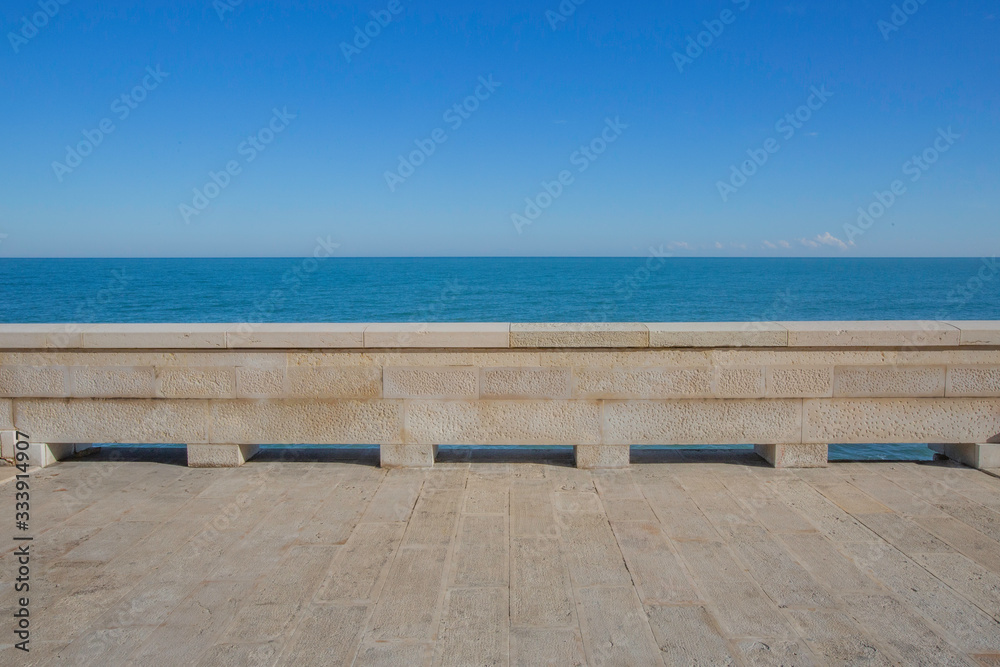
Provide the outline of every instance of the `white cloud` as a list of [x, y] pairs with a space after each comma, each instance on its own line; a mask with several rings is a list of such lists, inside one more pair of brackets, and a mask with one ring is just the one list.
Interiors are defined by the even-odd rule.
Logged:
[[672, 241], [667, 244], [669, 249], [675, 249], [692, 250], [693, 248], [689, 243], [685, 242]]
[[786, 249], [791, 248], [791, 244], [787, 241], [783, 240], [779, 240], [777, 243], [781, 248], [785, 248]]
[[771, 249], [777, 249], [778, 246], [770, 241], [765, 240], [763, 243], [764, 247]]
[[723, 244], [720, 242], [715, 242], [714, 247], [717, 249], [721, 249], [723, 248]]
[[816, 242], [826, 245], [836, 247], [842, 250], [847, 250], [848, 244], [833, 236], [828, 231], [824, 234], [816, 237]]
[[806, 247], [815, 248], [819, 247], [819, 243], [809, 239], [803, 238], [798, 240], [802, 245]]

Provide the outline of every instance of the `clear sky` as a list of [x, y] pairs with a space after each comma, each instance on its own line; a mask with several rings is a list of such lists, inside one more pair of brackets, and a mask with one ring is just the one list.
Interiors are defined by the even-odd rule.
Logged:
[[995, 255], [1000, 239], [1000, 28], [996, 2], [886, 1], [715, 0], [708, 2], [511, 1], [499, 3], [389, 1], [341, 2], [163, 1], [7, 0], [0, 11], [3, 155], [0, 161], [0, 256], [300, 256], [312, 253], [320, 237], [344, 256], [523, 255], [920, 256]]

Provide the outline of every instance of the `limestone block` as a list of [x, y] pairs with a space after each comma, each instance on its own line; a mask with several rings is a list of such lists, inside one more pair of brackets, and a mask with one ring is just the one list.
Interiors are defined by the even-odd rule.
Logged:
[[383, 369], [383, 393], [388, 398], [477, 398], [479, 390], [478, 371], [472, 367], [430, 367], [402, 368], [388, 367]]
[[81, 324], [14, 324], [0, 324], [0, 349], [70, 349], [82, 347]]
[[258, 454], [260, 448], [259, 445], [240, 444], [187, 444], [187, 462], [189, 467], [198, 468], [216, 468], [239, 467]]
[[250, 324], [230, 325], [226, 333], [227, 347], [231, 349], [252, 348], [264, 349], [269, 348], [291, 349], [300, 348], [328, 349], [333, 348], [362, 348], [365, 324], [313, 323], [258, 323]]
[[423, 366], [440, 367], [468, 366], [475, 367], [521, 367], [525, 366], [536, 367], [540, 366], [540, 353], [535, 351], [489, 350], [491, 351], [441, 350], [431, 349], [427, 350], [398, 351], [370, 351], [365, 354], [375, 365], [386, 367], [419, 367]]
[[717, 369], [715, 395], [726, 398], [749, 397], [747, 398], [763, 397], [765, 393], [765, 378], [764, 367], [736, 368], [722, 367]]
[[295, 398], [373, 398], [381, 396], [382, 386], [382, 371], [376, 367], [347, 367], [322, 366], [318, 367], [291, 367], [287, 369], [287, 391], [283, 395]]
[[777, 367], [769, 366], [766, 373], [767, 396], [788, 398], [801, 397], [831, 397], [833, 390], [833, 366], [789, 366]]
[[212, 401], [211, 408], [211, 442], [258, 442], [263, 444], [402, 444], [402, 401], [377, 399], [363, 400], [287, 400], [277, 401]]
[[600, 404], [595, 401], [558, 401], [536, 400], [512, 401], [480, 400], [476, 401], [412, 401], [407, 403], [405, 423], [408, 443], [431, 444], [571, 445], [582, 444], [601, 444]]
[[562, 350], [544, 351], [539, 353], [540, 365], [557, 367], [627, 369], [634, 368], [654, 368], [658, 367], [679, 368], [704, 368], [712, 365], [711, 351], [690, 349], [582, 349], [568, 348]]
[[15, 444], [17, 440], [16, 431], [11, 429], [0, 429], [0, 457], [8, 459], [13, 459], [15, 452]]
[[78, 447], [82, 451], [90, 445], [80, 446], [73, 444], [51, 444], [31, 442], [28, 449], [30, 466], [44, 467], [49, 466], [74, 455]]
[[958, 346], [960, 342], [960, 331], [955, 327], [943, 322], [931, 321], [864, 321], [832, 322], [778, 322], [788, 330], [788, 345], [792, 347], [846, 347], [917, 346]]
[[1000, 396], [1000, 366], [952, 366], [948, 368], [947, 391], [947, 396], [988, 397], [995, 397]]
[[629, 466], [630, 460], [630, 449], [628, 445], [578, 445], [574, 447], [576, 467], [583, 469], [602, 469], [625, 468]]
[[0, 396], [16, 398], [21, 397], [64, 397], [69, 395], [69, 373], [67, 368], [62, 366], [6, 366], [0, 366]]
[[991, 321], [948, 321], [947, 324], [954, 326], [961, 331], [960, 341], [962, 345], [986, 345], [995, 346], [1000, 345], [1000, 321], [993, 320]]
[[[29, 440], [27, 450], [27, 464], [31, 467], [44, 467], [71, 456], [78, 451], [82, 452], [90, 448], [90, 445], [61, 444], [50, 444], [40, 443]], [[0, 456], [10, 460], [15, 460], [16, 453], [17, 431], [11, 430], [0, 430]]]
[[944, 366], [932, 367], [887, 367], [836, 367], [834, 371], [834, 396], [853, 397], [929, 397], [945, 395], [946, 370]]
[[71, 351], [36, 352], [0, 352], [0, 365], [103, 367], [220, 367], [247, 366], [281, 368], [285, 366], [287, 354], [283, 352], [266, 351], [184, 350], [173, 351], [159, 350], [108, 351], [98, 350], [75, 350]]
[[801, 441], [801, 401], [793, 399], [717, 399], [701, 400], [696, 399], [667, 401], [606, 401], [604, 405], [604, 437], [607, 444], [659, 445], [686, 444], [750, 444], [767, 440], [777, 440], [790, 443]]
[[238, 398], [264, 398], [281, 396], [284, 392], [285, 380], [285, 368], [277, 368], [237, 367], [236, 372], [236, 394]]
[[649, 341], [649, 332], [645, 324], [633, 323], [585, 323], [577, 324], [540, 323], [536, 324], [510, 324], [510, 346], [517, 348], [585, 347], [612, 348], [647, 348]]
[[936, 452], [970, 467], [981, 469], [991, 469], [1000, 468], [1000, 444], [987, 443], [979, 444], [967, 444], [949, 443], [945, 444], [929, 444], [929, 448]]
[[208, 403], [203, 401], [151, 399], [19, 399], [14, 401], [14, 416], [17, 427], [39, 442], [122, 443], [180, 443], [208, 441]]
[[364, 333], [364, 344], [365, 348], [505, 348], [510, 347], [509, 332], [509, 325], [504, 323], [388, 323], [386, 324], [368, 324]]
[[832, 399], [804, 399], [803, 443], [891, 443], [936, 442], [947, 443], [988, 442], [1000, 434], [1000, 399], [943, 398], [883, 399], [860, 399], [836, 398]]
[[292, 350], [286, 353], [287, 359], [287, 368], [297, 367], [346, 366], [352, 367], [365, 366], [376, 366], [383, 365], [373, 361], [371, 353], [354, 351], [337, 351], [315, 350], [298, 351]]
[[409, 468], [432, 467], [437, 454], [438, 446], [434, 445], [400, 445], [380, 445], [380, 465], [384, 468]]
[[567, 368], [482, 368], [480, 394], [483, 398], [569, 398], [571, 394], [572, 372]]
[[153, 367], [113, 366], [74, 366], [70, 368], [71, 388], [71, 395], [75, 397], [110, 397], [133, 398], [151, 398], [155, 396], [155, 375]]
[[700, 348], [723, 347], [782, 347], [787, 345], [788, 331], [780, 325], [772, 322], [712, 322], [710, 323], [647, 323], [650, 347], [683, 347]]
[[776, 468], [824, 468], [828, 466], [828, 445], [824, 444], [767, 444], [763, 445], [755, 445], [755, 452]]
[[224, 349], [226, 345], [226, 329], [231, 325], [219, 324], [97, 324], [85, 325], [82, 329], [82, 347], [89, 349]]
[[708, 397], [712, 395], [713, 370], [707, 367], [699, 368], [622, 368], [618, 369], [600, 368], [583, 368], [575, 370], [575, 395], [585, 398], [600, 398], [615, 399]]
[[202, 398], [228, 398], [235, 397], [236, 389], [236, 377], [235, 368], [228, 367], [182, 368], [156, 368], [157, 395], [167, 398], [183, 398], [187, 399]]
[[9, 399], [0, 399], [0, 429], [14, 429], [13, 414], [13, 402]]

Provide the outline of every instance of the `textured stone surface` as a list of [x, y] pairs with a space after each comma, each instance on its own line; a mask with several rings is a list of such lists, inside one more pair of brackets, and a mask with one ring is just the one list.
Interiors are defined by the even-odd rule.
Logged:
[[143, 443], [208, 443], [208, 404], [202, 401], [122, 399], [20, 399], [14, 402], [15, 422], [18, 428], [32, 436], [34, 440], [42, 442], [102, 443], [106, 442]]
[[570, 398], [572, 383], [571, 370], [567, 368], [484, 368], [481, 372], [480, 395], [484, 398]]
[[441, 348], [510, 348], [510, 325], [505, 323], [434, 323], [430, 324], [416, 323], [404, 324], [367, 324], [364, 334], [364, 343], [366, 348], [406, 348], [410, 347]]
[[17, 438], [16, 431], [12, 430], [0, 429], [0, 457], [8, 459], [13, 459], [15, 455], [15, 445]]
[[351, 368], [329, 367], [289, 367], [286, 372], [286, 395], [295, 398], [369, 398], [380, 397], [382, 390], [382, 371], [376, 367], [357, 367]]
[[408, 403], [406, 410], [406, 430], [408, 442], [427, 444], [531, 444], [540, 445], [563, 444], [599, 444], [601, 436], [600, 404], [592, 401], [507, 401], [481, 400], [477, 402], [450, 401], [436, 402], [414, 401]]
[[574, 449], [576, 464], [577, 468], [586, 469], [603, 469], [624, 468], [628, 467], [630, 459], [629, 445], [576, 445]]
[[0, 396], [9, 397], [60, 397], [69, 395], [69, 374], [67, 368], [58, 366], [0, 366]]
[[477, 398], [479, 390], [478, 370], [472, 367], [442, 368], [425, 367], [415, 368], [403, 368], [389, 367], [384, 370], [383, 379], [383, 390], [386, 398]]
[[846, 399], [805, 399], [803, 420], [803, 442], [816, 443], [834, 443], [967, 442], [987, 442], [1000, 434], [1000, 399]]
[[151, 398], [156, 395], [154, 367], [114, 366], [110, 367], [88, 366], [70, 367], [71, 385], [71, 395], [75, 397], [106, 397]]
[[765, 375], [763, 367], [736, 368], [723, 367], [718, 369], [716, 377], [716, 386], [715, 395], [725, 398], [732, 397], [747, 397], [751, 398], [765, 396]]
[[852, 367], [836, 367], [834, 374], [834, 396], [851, 397], [929, 397], [945, 395], [945, 367], [901, 367], [866, 368]]
[[159, 395], [166, 398], [234, 398], [236, 391], [236, 376], [234, 368], [216, 367], [207, 368], [169, 368], [157, 369], [156, 380]]
[[14, 428], [13, 417], [13, 402], [9, 399], [0, 398], [0, 429], [10, 429]]
[[799, 442], [801, 437], [801, 402], [794, 400], [732, 400], [623, 401], [605, 403], [605, 443], [614, 444], [750, 444], [764, 440], [780, 440], [784, 442]]
[[634, 369], [582, 368], [575, 372], [575, 394], [584, 398], [678, 398], [707, 397], [712, 395], [713, 372], [711, 368], [660, 368]]
[[187, 446], [187, 462], [189, 467], [198, 468], [217, 468], [238, 467], [242, 465], [248, 460], [254, 457], [259, 451], [259, 445], [199, 444]]
[[947, 396], [984, 397], [1000, 395], [1000, 367], [994, 366], [951, 366], [948, 370]]
[[770, 322], [716, 322], [711, 323], [648, 323], [650, 347], [688, 347], [692, 348], [731, 347], [782, 347], [787, 345], [788, 335], [786, 329], [778, 324]]
[[401, 405], [399, 401], [374, 399], [369, 401], [355, 400], [316, 401], [214, 401], [211, 406], [211, 432], [213, 441], [219, 442], [250, 441], [271, 444], [401, 444]]
[[782, 398], [809, 397], [827, 397], [832, 396], [833, 388], [833, 366], [819, 366], [817, 367], [768, 367], [766, 374], [767, 396]]
[[593, 323], [571, 324], [541, 323], [537, 324], [510, 324], [510, 347], [520, 348], [529, 347], [599, 347], [646, 348], [649, 343], [649, 331], [645, 325], [636, 323]]
[[236, 372], [236, 389], [238, 398], [264, 398], [282, 395], [284, 391], [285, 381], [285, 369], [277, 368], [237, 367]]
[[828, 446], [824, 444], [757, 444], [754, 451], [776, 468], [825, 468], [828, 464]]

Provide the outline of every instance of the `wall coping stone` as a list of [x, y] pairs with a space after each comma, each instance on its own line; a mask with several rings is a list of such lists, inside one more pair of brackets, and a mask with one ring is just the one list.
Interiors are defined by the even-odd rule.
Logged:
[[954, 348], [970, 346], [1000, 347], [1000, 321], [912, 321], [632, 323], [392, 323], [184, 324], [180, 323], [104, 324], [0, 324], [0, 350], [93, 350], [182, 349], [214, 350], [237, 349], [510, 349], [609, 348], [648, 349], [697, 348]]

